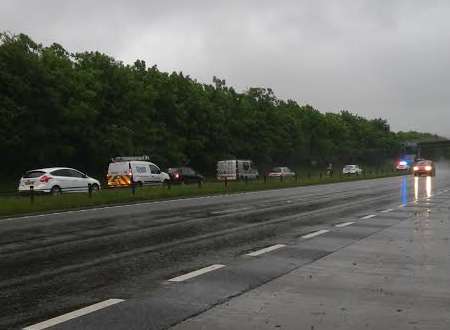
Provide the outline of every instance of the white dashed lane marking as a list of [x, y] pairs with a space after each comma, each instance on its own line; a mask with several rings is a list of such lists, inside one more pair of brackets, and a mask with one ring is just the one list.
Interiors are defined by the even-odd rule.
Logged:
[[335, 225], [335, 227], [338, 227], [339, 228], [348, 226], [352, 224], [354, 224], [354, 222], [343, 222], [345, 223], [340, 223]]
[[369, 214], [371, 215], [366, 215], [366, 216], [359, 218], [363, 220], [370, 219], [376, 217], [376, 215], [374, 214]]
[[329, 232], [329, 230], [320, 230], [315, 232], [302, 236], [302, 238], [306, 239], [321, 235], [325, 233]]
[[212, 271], [225, 267], [225, 265], [219, 264], [215, 264], [210, 266], [179, 276], [168, 280], [170, 282], [180, 282], [193, 278]]
[[271, 246], [246, 254], [248, 256], [259, 256], [259, 255], [267, 253], [284, 247], [286, 246], [283, 244], [277, 244], [272, 246]]
[[388, 213], [394, 211], [393, 209], [387, 209], [380, 212], [381, 213]]
[[66, 314], [56, 317], [46, 321], [29, 326], [24, 328], [23, 330], [39, 330], [48, 328], [67, 321], [99, 310], [122, 302], [125, 300], [119, 299], [109, 299], [86, 307]]

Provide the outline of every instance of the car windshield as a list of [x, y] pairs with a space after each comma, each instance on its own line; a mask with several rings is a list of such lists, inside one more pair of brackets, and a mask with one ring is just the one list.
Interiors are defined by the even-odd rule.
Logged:
[[276, 167], [272, 169], [272, 172], [277, 173], [278, 173], [282, 172], [282, 168], [280, 167]]
[[422, 166], [430, 166], [432, 163], [429, 161], [421, 161], [419, 162], [415, 165]]

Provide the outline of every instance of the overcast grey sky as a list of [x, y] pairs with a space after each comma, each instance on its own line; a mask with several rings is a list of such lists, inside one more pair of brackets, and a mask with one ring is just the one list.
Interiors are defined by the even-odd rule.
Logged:
[[0, 0], [0, 30], [28, 34], [36, 41], [46, 44], [58, 42], [70, 51], [99, 50], [128, 63], [143, 59], [150, 65], [157, 64], [162, 71], [181, 71], [202, 82], [211, 82], [213, 74], [226, 80], [228, 84], [241, 90], [251, 87], [271, 87], [278, 97], [295, 99], [302, 104], [308, 103], [324, 112], [346, 109], [370, 118], [379, 117], [388, 119], [393, 129], [429, 131], [450, 137], [450, 1], [415, 0], [375, 0], [247, 1], [243, 0], [213, 1], [170, 1], [130, 0], [126, 1]]

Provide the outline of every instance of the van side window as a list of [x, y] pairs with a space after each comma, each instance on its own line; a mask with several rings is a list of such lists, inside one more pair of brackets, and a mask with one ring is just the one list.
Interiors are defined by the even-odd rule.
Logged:
[[149, 165], [151, 173], [154, 174], [160, 174], [161, 172], [159, 168], [156, 166], [151, 164]]
[[250, 164], [248, 162], [244, 162], [243, 165], [243, 169], [246, 171], [248, 171], [250, 167]]
[[147, 168], [144, 166], [136, 166], [136, 172], [140, 174], [147, 173]]

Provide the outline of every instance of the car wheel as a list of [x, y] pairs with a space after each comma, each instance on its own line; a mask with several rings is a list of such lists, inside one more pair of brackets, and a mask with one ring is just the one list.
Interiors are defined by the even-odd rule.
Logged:
[[58, 186], [53, 186], [50, 191], [51, 194], [55, 196], [60, 195], [62, 192], [61, 188]]
[[97, 184], [93, 184], [91, 187], [91, 191], [94, 193], [98, 192], [99, 190], [99, 186]]

